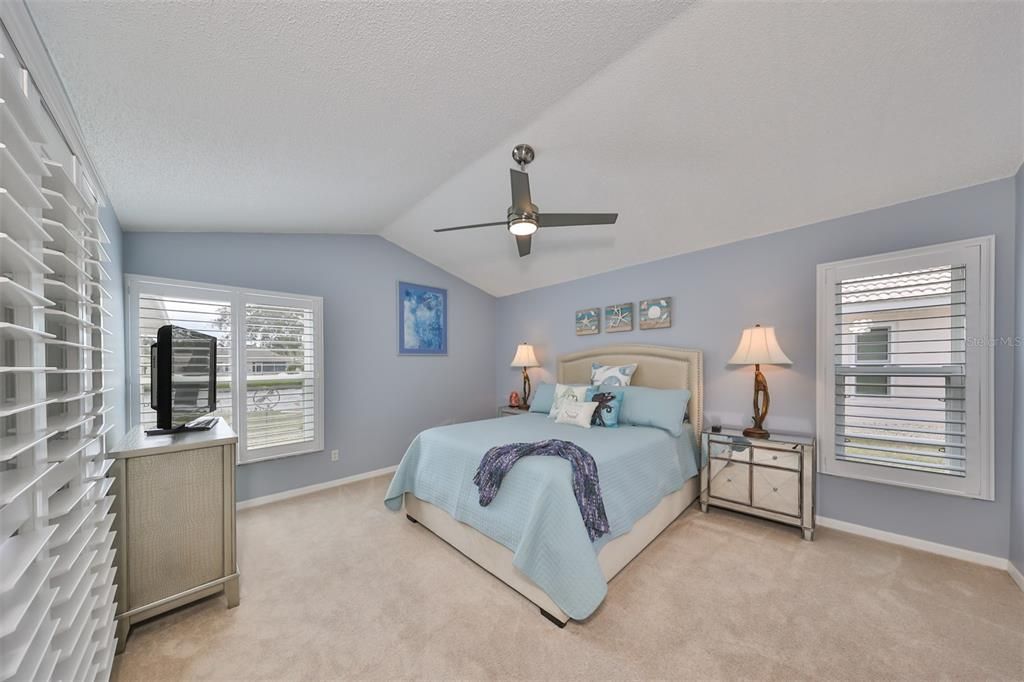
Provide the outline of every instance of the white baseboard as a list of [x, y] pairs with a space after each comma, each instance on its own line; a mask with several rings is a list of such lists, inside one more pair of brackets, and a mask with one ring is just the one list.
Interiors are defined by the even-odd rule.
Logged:
[[260, 506], [279, 501], [357, 482], [363, 480], [396, 472], [397, 464], [387, 467], [363, 473], [285, 491], [242, 501], [236, 503], [236, 509], [241, 510]]
[[830, 518], [818, 516], [816, 520], [818, 525], [894, 544], [1003, 570], [1009, 570], [1010, 564], [1007, 559], [995, 556], [894, 533]]
[[1013, 563], [1008, 561], [1007, 566], [1008, 573], [1020, 589], [1024, 592], [1024, 575]]

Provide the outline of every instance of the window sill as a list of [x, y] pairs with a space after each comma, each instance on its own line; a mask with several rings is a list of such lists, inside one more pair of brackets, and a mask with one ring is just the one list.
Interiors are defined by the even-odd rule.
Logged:
[[824, 466], [819, 466], [817, 473], [837, 478], [851, 479], [904, 488], [908, 488], [922, 491], [990, 502], [995, 502], [994, 494], [982, 492], [978, 494], [938, 487], [893, 480], [884, 478], [851, 473], [827, 471]]
[[311, 444], [308, 448], [304, 448], [300, 450], [287, 452], [276, 453], [258, 457], [239, 459], [236, 464], [238, 466], [263, 462], [303, 455], [322, 453], [324, 450], [323, 444]]

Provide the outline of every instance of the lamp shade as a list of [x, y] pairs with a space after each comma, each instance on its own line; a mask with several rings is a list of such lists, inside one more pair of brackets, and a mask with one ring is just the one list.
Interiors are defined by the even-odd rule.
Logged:
[[526, 343], [518, 344], [514, 359], [509, 366], [514, 367], [535, 367], [539, 366], [532, 346]]
[[741, 339], [735, 352], [728, 364], [737, 365], [768, 364], [774, 365], [783, 364], [791, 364], [791, 360], [787, 357], [778, 344], [773, 327], [762, 327], [759, 325], [743, 330]]

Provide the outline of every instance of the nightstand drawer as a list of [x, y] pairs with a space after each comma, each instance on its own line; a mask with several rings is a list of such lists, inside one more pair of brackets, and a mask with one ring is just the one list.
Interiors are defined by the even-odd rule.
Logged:
[[755, 466], [752, 475], [752, 502], [753, 506], [792, 516], [800, 516], [800, 477], [798, 472]]
[[742, 445], [730, 442], [722, 442], [711, 440], [709, 443], [709, 453], [712, 458], [726, 459], [730, 459], [735, 462], [749, 462], [751, 457], [749, 445]]
[[753, 448], [752, 461], [756, 464], [763, 464], [791, 469], [795, 471], [799, 470], [801, 465], [802, 449], [786, 451], [760, 448]]
[[710, 464], [711, 470], [710, 495], [719, 499], [728, 500], [748, 505], [751, 503], [749, 475], [750, 477], [750, 464], [734, 462], [730, 463], [722, 460], [712, 460]]

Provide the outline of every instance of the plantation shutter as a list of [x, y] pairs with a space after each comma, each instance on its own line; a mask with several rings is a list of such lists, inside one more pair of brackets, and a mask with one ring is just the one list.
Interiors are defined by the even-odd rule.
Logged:
[[109, 277], [101, 263], [108, 260], [104, 244], [109, 243], [98, 218], [98, 199], [66, 145], [50, 142], [60, 135], [43, 112], [37, 90], [2, 38], [0, 53], [0, 681], [45, 679], [104, 680], [109, 677], [115, 649], [115, 577], [109, 469], [113, 460], [104, 459], [111, 427], [107, 362]]
[[322, 360], [322, 298], [129, 275], [127, 281], [134, 360], [131, 367], [132, 397], [132, 422], [152, 429], [157, 415], [151, 407], [150, 350], [160, 327], [170, 324], [216, 337], [217, 352], [217, 409], [213, 414], [222, 417], [239, 435], [238, 461], [249, 462], [323, 450], [322, 401], [323, 390], [319, 370]]
[[966, 267], [962, 264], [951, 264], [930, 269], [843, 280], [835, 284], [836, 327], [835, 360], [836, 456], [840, 459], [878, 465], [924, 470], [954, 476], [965, 476], [966, 448], [965, 396], [968, 367], [966, 352]]
[[981, 272], [990, 257], [981, 244], [958, 244], [825, 266], [825, 280], [819, 280], [819, 308], [826, 316], [819, 332], [819, 374], [824, 370], [825, 396], [819, 396], [819, 425], [825, 427], [822, 435], [823, 469], [828, 473], [847, 473], [860, 477], [979, 496], [983, 495], [992, 452], [982, 409], [990, 404], [991, 359], [989, 350], [991, 321], [985, 288], [990, 279]]
[[299, 449], [308, 450], [310, 444], [316, 441], [319, 404], [316, 367], [317, 312], [310, 301], [290, 301], [276, 297], [247, 295], [244, 307], [245, 341], [245, 459], [261, 459], [288, 453]]
[[135, 309], [138, 332], [137, 364], [138, 388], [138, 423], [149, 429], [156, 428], [156, 412], [151, 407], [150, 346], [156, 342], [157, 332], [164, 325], [173, 325], [216, 337], [217, 367], [216, 411], [212, 414], [222, 417], [230, 425], [232, 421], [233, 308], [229, 292], [196, 288], [164, 286], [161, 294], [148, 291], [139, 292]]

